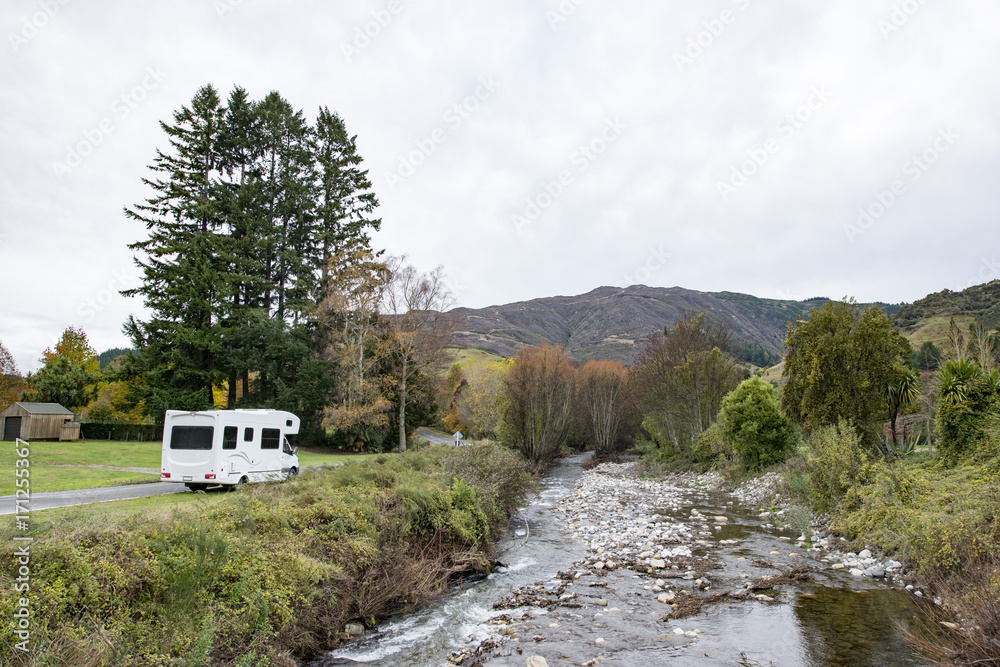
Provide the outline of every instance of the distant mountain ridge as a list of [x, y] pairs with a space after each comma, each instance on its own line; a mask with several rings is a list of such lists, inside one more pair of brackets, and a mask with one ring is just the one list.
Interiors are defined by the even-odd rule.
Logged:
[[[514, 356], [520, 347], [545, 343], [564, 346], [574, 360], [615, 359], [630, 364], [641, 350], [645, 340], [652, 332], [671, 326], [686, 312], [708, 312], [710, 317], [727, 322], [733, 330], [734, 337], [747, 354], [762, 353], [772, 361], [780, 357], [787, 324], [804, 316], [813, 308], [826, 302], [827, 298], [816, 298], [805, 301], [776, 300], [729, 292], [709, 293], [676, 287], [664, 288], [635, 285], [627, 288], [601, 287], [580, 296], [556, 296], [479, 309], [459, 308], [451, 311], [462, 316], [463, 321], [455, 339], [456, 347], [481, 349], [504, 357]], [[878, 304], [892, 316], [900, 306]]]

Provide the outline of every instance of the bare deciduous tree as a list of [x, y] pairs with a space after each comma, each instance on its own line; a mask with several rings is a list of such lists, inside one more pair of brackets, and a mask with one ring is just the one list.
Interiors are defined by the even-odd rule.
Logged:
[[613, 452], [618, 442], [631, 401], [629, 373], [620, 362], [599, 360], [589, 361], [578, 371], [576, 385], [579, 402], [586, 414], [589, 428], [597, 455], [607, 454]]
[[454, 315], [443, 312], [453, 304], [453, 298], [446, 284], [442, 266], [428, 273], [420, 273], [413, 266], [405, 264], [405, 256], [389, 257], [386, 265], [389, 278], [383, 301], [383, 309], [392, 334], [392, 345], [399, 355], [396, 372], [398, 405], [399, 439], [399, 451], [406, 451], [406, 435], [405, 418], [410, 381], [417, 372], [432, 373], [448, 362], [444, 351], [458, 325]]

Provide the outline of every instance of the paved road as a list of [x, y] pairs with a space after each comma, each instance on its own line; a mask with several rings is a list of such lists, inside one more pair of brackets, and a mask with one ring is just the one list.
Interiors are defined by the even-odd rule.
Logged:
[[418, 428], [416, 434], [426, 439], [433, 444], [454, 444], [454, 439], [449, 436], [443, 436], [423, 428]]
[[[187, 490], [183, 484], [164, 482], [91, 489], [32, 493], [29, 506], [32, 511], [70, 506], [183, 492]], [[0, 515], [13, 514], [15, 510], [15, 496], [0, 496]]]

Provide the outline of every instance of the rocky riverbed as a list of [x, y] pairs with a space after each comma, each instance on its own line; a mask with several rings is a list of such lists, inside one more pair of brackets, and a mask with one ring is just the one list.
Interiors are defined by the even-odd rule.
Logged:
[[842, 549], [842, 543], [783, 505], [772, 476], [751, 481], [731, 494], [720, 491], [720, 479], [714, 475], [680, 475], [664, 481], [640, 479], [634, 463], [600, 465], [580, 476], [573, 491], [547, 508], [569, 541], [579, 544], [584, 555], [544, 580], [525, 585], [494, 603], [494, 615], [476, 630], [474, 643], [450, 654], [451, 664], [492, 666], [562, 664], [589, 665], [724, 664], [848, 664], [921, 665], [921, 659], [909, 653], [895, 623], [908, 624], [916, 614], [900, 589], [908, 583], [899, 563], [875, 557], [868, 549], [855, 554]]

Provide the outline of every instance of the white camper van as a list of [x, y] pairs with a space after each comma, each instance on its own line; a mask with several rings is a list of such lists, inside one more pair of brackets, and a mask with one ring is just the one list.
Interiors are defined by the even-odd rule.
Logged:
[[183, 483], [193, 491], [216, 485], [238, 487], [245, 483], [282, 480], [299, 473], [297, 450], [290, 445], [286, 436], [298, 434], [300, 419], [292, 413], [272, 410], [237, 410], [192, 412], [169, 410], [165, 416], [161, 463], [161, 481]]

